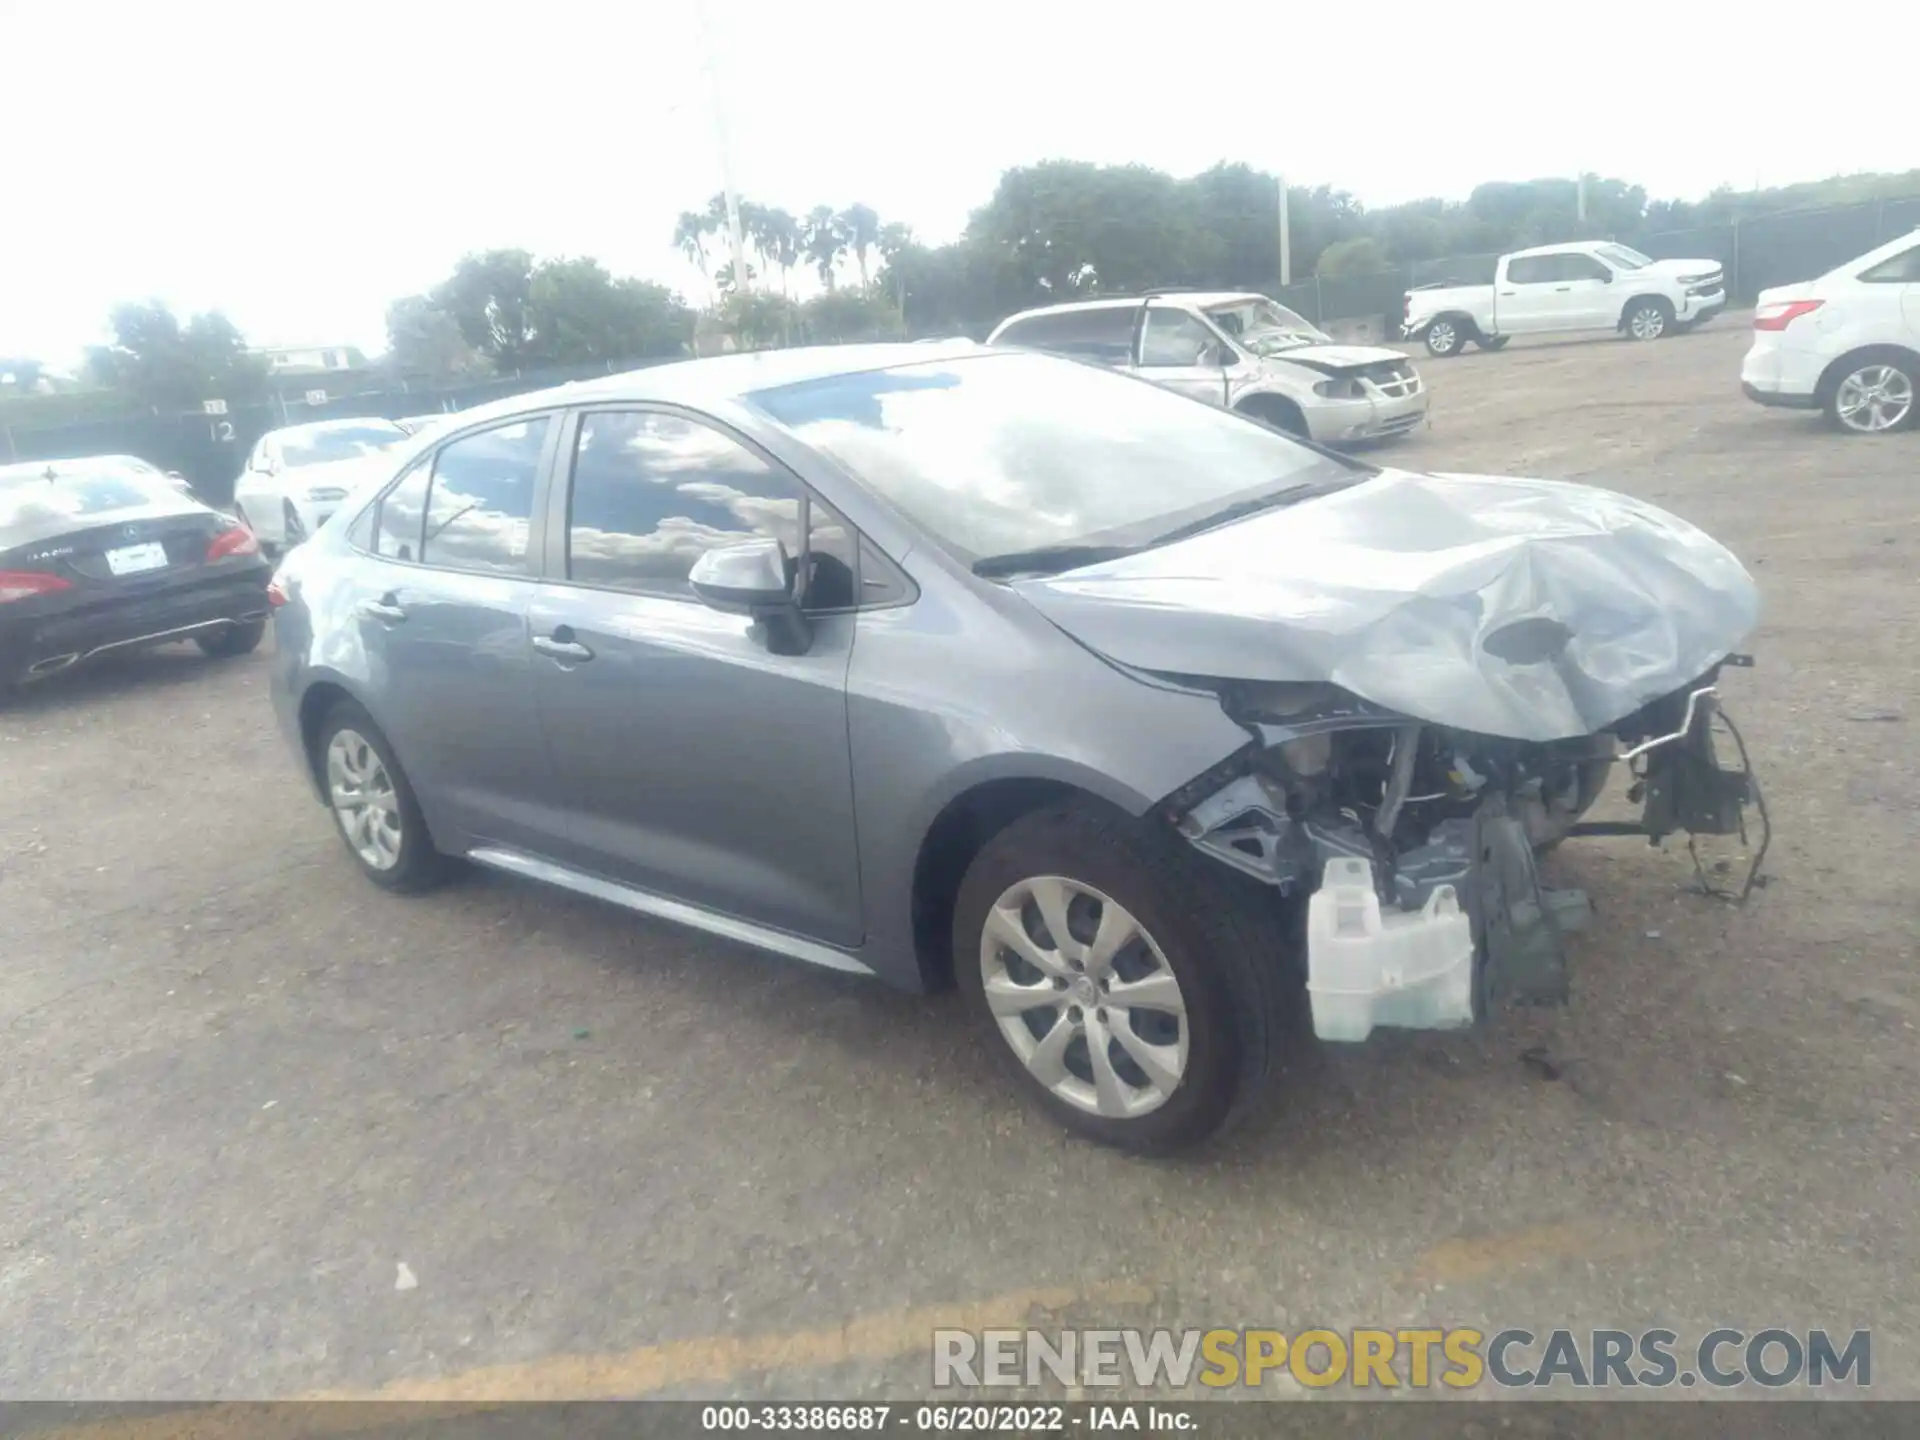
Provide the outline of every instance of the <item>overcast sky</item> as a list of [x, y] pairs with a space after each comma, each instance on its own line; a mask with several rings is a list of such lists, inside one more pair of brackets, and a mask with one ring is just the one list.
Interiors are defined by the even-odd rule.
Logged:
[[[736, 0], [710, 9], [738, 189], [794, 211], [861, 200], [930, 241], [953, 239], [1007, 167], [1049, 158], [1144, 163], [1184, 175], [1230, 159], [1349, 189], [1369, 205], [1466, 192], [1479, 181], [1594, 171], [1642, 182], [1658, 197], [1920, 165], [1912, 121], [1920, 8], [1892, 3], [1844, 32], [1812, 18], [1699, 0], [1590, 6], [1381, 1], [1204, 7], [1055, 0], [783, 4]], [[674, 219], [719, 189], [720, 166], [694, 0], [550, 0], [458, 5], [437, 0], [211, 1], [0, 0], [7, 138], [0, 158], [0, 351], [70, 363], [121, 299], [158, 296], [181, 313], [221, 307], [255, 343], [349, 343], [383, 349], [385, 302], [432, 286], [466, 250], [505, 246], [584, 256], [703, 295], [701, 278], [671, 248]]]

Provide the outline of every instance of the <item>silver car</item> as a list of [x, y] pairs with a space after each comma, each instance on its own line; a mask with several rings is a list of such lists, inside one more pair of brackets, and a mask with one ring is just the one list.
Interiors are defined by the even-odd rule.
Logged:
[[1296, 313], [1259, 294], [1239, 292], [1151, 292], [1145, 297], [1088, 300], [1023, 312], [1002, 322], [988, 339], [992, 345], [1016, 345], [1121, 368], [1173, 390], [1236, 411], [1324, 445], [1349, 445], [1392, 438], [1418, 427], [1427, 417], [1429, 397], [1417, 367], [1399, 351], [1381, 347], [1338, 343]]
[[1754, 584], [1729, 552], [1673, 516], [1618, 495], [1562, 484], [1382, 471], [1096, 365], [977, 346], [891, 345], [729, 356], [652, 368], [472, 410], [288, 557], [276, 575], [275, 707], [300, 764], [367, 878], [393, 891], [427, 887], [465, 859], [802, 960], [923, 990], [958, 981], [979, 1030], [1054, 1116], [1097, 1139], [1150, 1151], [1198, 1140], [1258, 1097], [1294, 1015], [1329, 1039], [1359, 1039], [1376, 1026], [1465, 1026], [1502, 1000], [1559, 1000], [1577, 897], [1542, 885], [1534, 853], [1570, 834], [1617, 762], [1630, 755], [1646, 800], [1640, 834], [1735, 830], [1755, 797], [1745, 773], [1715, 763], [1716, 678], [1756, 619]]

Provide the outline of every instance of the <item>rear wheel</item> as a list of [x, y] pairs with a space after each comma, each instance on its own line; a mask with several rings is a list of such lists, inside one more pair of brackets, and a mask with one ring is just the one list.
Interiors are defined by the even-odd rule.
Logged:
[[354, 702], [342, 701], [327, 714], [316, 739], [317, 766], [337, 828], [363, 874], [381, 887], [398, 892], [420, 892], [441, 883], [454, 868], [453, 860], [436, 850], [416, 798], [387, 741], [365, 710]]
[[219, 630], [196, 636], [194, 641], [207, 656], [218, 658], [232, 658], [250, 653], [256, 649], [264, 636], [266, 625], [264, 619], [231, 624]]
[[1434, 320], [1428, 327], [1424, 336], [1424, 343], [1430, 354], [1442, 358], [1454, 356], [1461, 352], [1467, 342], [1467, 335], [1460, 322], [1452, 318], [1444, 317]]
[[1127, 816], [1089, 803], [1070, 803], [1024, 816], [986, 844], [962, 881], [955, 912], [954, 953], [959, 982], [976, 1021], [1023, 1088], [1062, 1125], [1101, 1142], [1145, 1153], [1174, 1151], [1210, 1136], [1263, 1091], [1278, 1033], [1285, 940], [1277, 920], [1166, 840]]
[[1920, 363], [1896, 351], [1867, 352], [1843, 361], [1827, 387], [1825, 410], [1830, 423], [1846, 433], [1861, 434], [1891, 433], [1916, 423], [1916, 389], [1920, 387]]
[[1509, 341], [1510, 337], [1505, 335], [1490, 336], [1482, 335], [1476, 338], [1476, 342], [1481, 349], [1492, 352], [1496, 352], [1504, 348]]
[[1623, 319], [1624, 332], [1634, 341], [1653, 341], [1664, 337], [1670, 330], [1674, 317], [1671, 305], [1662, 298], [1640, 298], [1629, 303]]

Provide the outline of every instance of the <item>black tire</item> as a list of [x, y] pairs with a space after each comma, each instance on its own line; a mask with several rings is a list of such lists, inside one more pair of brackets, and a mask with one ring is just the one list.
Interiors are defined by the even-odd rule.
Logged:
[[1671, 304], [1662, 297], [1639, 297], [1628, 302], [1622, 314], [1621, 326], [1622, 334], [1630, 340], [1651, 341], [1662, 339], [1673, 333], [1674, 310]]
[[1450, 358], [1461, 353], [1470, 337], [1469, 332], [1472, 327], [1466, 322], [1455, 316], [1440, 316], [1428, 325], [1423, 335], [1423, 341], [1429, 353], [1437, 358]]
[[303, 542], [307, 537], [303, 522], [296, 508], [289, 500], [283, 503], [283, 549], [290, 550]]
[[458, 869], [457, 861], [437, 850], [413, 790], [388, 741], [364, 708], [351, 700], [341, 700], [329, 711], [316, 733], [313, 762], [324, 792], [328, 790], [328, 757], [335, 737], [348, 730], [358, 735], [375, 754], [389, 779], [401, 826], [397, 860], [388, 868], [379, 868], [368, 862], [347, 836], [343, 822], [329, 799], [328, 814], [362, 875], [383, 888], [400, 893], [419, 893], [440, 885]]
[[1310, 439], [1311, 435], [1304, 416], [1296, 404], [1282, 397], [1268, 395], [1252, 397], [1239, 408], [1241, 413], [1269, 427], [1298, 438]]
[[257, 649], [264, 636], [266, 625], [265, 619], [228, 625], [219, 630], [195, 636], [195, 642], [205, 655], [216, 658], [234, 658], [248, 654]]
[[[1824, 375], [1817, 392], [1828, 425], [1844, 434], [1857, 435], [1889, 434], [1913, 428], [1920, 420], [1920, 358], [1902, 350], [1887, 348], [1870, 348], [1845, 356]], [[1841, 409], [1841, 390], [1848, 378], [1870, 367], [1882, 367], [1904, 380], [1908, 402], [1904, 416], [1882, 429], [1864, 429], [1843, 419]]]
[[1508, 343], [1511, 337], [1506, 335], [1490, 336], [1481, 335], [1475, 338], [1477, 345], [1485, 351], [1496, 352], [1504, 348]]
[[[1145, 823], [1093, 802], [1073, 801], [1032, 813], [1010, 824], [983, 847], [963, 878], [954, 913], [955, 973], [973, 1019], [1020, 1086], [1063, 1126], [1094, 1140], [1138, 1153], [1167, 1153], [1199, 1143], [1242, 1115], [1265, 1093], [1285, 1031], [1285, 996], [1298, 992], [1297, 954], [1269, 892], [1226, 872], [1213, 873], [1208, 862]], [[1022, 880], [1057, 875], [1100, 891], [1126, 909], [1152, 938], [1177, 982], [1185, 1009], [1186, 1064], [1179, 1080], [1159, 1107], [1133, 1117], [1100, 1116], [1060, 1098], [1028, 1071], [989, 1008], [982, 962], [989, 911], [1003, 894]], [[1079, 1062], [1090, 1063], [1081, 1031]]]

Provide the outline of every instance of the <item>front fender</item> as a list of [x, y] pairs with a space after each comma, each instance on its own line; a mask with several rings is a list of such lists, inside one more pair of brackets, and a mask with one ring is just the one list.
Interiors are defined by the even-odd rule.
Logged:
[[1250, 377], [1244, 381], [1230, 384], [1228, 395], [1228, 408], [1237, 408], [1247, 400], [1260, 395], [1275, 395], [1303, 408], [1316, 402], [1312, 384], [1325, 376], [1303, 372], [1293, 373], [1270, 371]]

